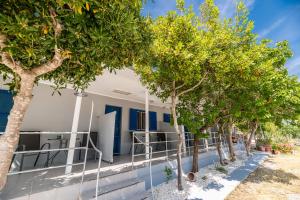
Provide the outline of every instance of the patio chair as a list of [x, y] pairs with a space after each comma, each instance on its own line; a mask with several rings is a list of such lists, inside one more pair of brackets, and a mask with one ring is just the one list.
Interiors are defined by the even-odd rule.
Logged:
[[[145, 152], [145, 148], [143, 144], [135, 137], [134, 138], [134, 153], [139, 152], [139, 153], [143, 153]], [[132, 149], [133, 145], [131, 145], [129, 153], [130, 154], [132, 153]], [[130, 136], [131, 140], [132, 138], [132, 133]], [[132, 139], [131, 142], [132, 144]], [[139, 150], [141, 151], [138, 151]]]
[[166, 138], [166, 134], [164, 133], [157, 133], [157, 141], [158, 143], [156, 145], [156, 150], [161, 151], [166, 150], [166, 142], [165, 144]]
[[[90, 132], [90, 137], [94, 144], [96, 145], [98, 140], [98, 132]], [[82, 141], [79, 142], [80, 147], [85, 147], [87, 143], [87, 134], [84, 134], [82, 138]], [[91, 144], [89, 142], [88, 149], [89, 149], [93, 150], [95, 153], [94, 159], [96, 160], [97, 158], [97, 154]], [[81, 160], [82, 149], [80, 149], [79, 152], [79, 158], [77, 159]]]
[[[50, 143], [44, 143], [41, 147], [40, 144], [40, 134], [22, 134], [21, 133], [18, 147], [16, 151], [24, 151], [28, 150], [29, 151], [34, 150], [38, 150], [51, 149], [51, 147]], [[29, 153], [22, 153], [20, 162], [19, 171], [22, 171], [23, 169], [24, 159], [27, 157], [36, 156], [33, 166], [35, 168], [40, 158], [40, 156], [46, 154], [47, 156], [44, 165], [44, 167], [48, 167], [49, 165], [49, 161], [50, 153], [48, 150], [47, 152]], [[15, 153], [13, 156], [12, 162], [11, 165], [14, 162], [16, 155]]]

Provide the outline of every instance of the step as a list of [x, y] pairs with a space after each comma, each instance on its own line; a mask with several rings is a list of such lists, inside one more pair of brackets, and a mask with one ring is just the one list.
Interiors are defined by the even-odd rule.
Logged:
[[141, 192], [134, 194], [129, 198], [127, 199], [134, 200], [150, 200], [152, 199], [151, 194], [151, 192], [145, 191], [146, 192]]
[[[116, 183], [102, 187], [100, 187], [100, 190], [98, 194], [98, 198], [102, 200], [124, 200], [128, 199], [134, 194], [141, 193], [145, 192], [145, 183], [135, 178], [136, 179], [130, 179], [122, 181], [118, 183]], [[92, 190], [84, 191], [82, 196], [82, 200], [88, 200], [95, 199], [95, 185]]]
[[[132, 171], [122, 172], [117, 174], [101, 177], [99, 180], [99, 184], [100, 188], [104, 187], [108, 185], [117, 184], [120, 182], [126, 181], [129, 179], [135, 179], [137, 178], [137, 174], [135, 170], [130, 170]], [[86, 191], [94, 189], [96, 185], [96, 180], [91, 180], [84, 183], [83, 190]]]

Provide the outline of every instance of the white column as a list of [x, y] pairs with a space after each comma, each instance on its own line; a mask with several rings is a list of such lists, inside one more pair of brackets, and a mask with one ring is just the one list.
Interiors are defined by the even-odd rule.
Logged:
[[209, 140], [205, 139], [205, 148], [208, 153], [208, 141]]
[[182, 146], [183, 150], [183, 155], [186, 156], [186, 139], [185, 134], [184, 125], [180, 125], [180, 128], [179, 126], [181, 133], [181, 135], [183, 142]]
[[[82, 97], [80, 94], [76, 96], [76, 100], [74, 112], [73, 117], [72, 128], [71, 132], [73, 133], [77, 133], [78, 132], [78, 128], [80, 112], [82, 99]], [[76, 145], [76, 140], [77, 134], [71, 134], [69, 142], [69, 148], [74, 148]], [[73, 164], [74, 154], [74, 150], [69, 150], [68, 153], [67, 160], [67, 164]], [[72, 166], [67, 166], [65, 170], [65, 174], [70, 174], [72, 171]]]
[[146, 148], [146, 159], [149, 159], [150, 155], [149, 154], [150, 150], [149, 145], [150, 138], [149, 131], [149, 94], [147, 89], [145, 92], [145, 141], [147, 145], [148, 143], [148, 146]]

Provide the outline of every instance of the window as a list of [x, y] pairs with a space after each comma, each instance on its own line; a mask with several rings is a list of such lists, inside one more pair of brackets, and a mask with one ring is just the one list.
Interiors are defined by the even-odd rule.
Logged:
[[171, 119], [171, 115], [167, 113], [164, 113], [163, 116], [163, 122], [170, 123]]
[[[129, 130], [145, 130], [145, 111], [143, 110], [136, 109], [130, 108], [129, 115]], [[157, 130], [157, 116], [156, 112], [149, 111], [149, 129], [150, 131], [154, 131]]]
[[137, 125], [137, 130], [145, 130], [145, 113], [144, 111], [140, 111], [138, 112]]

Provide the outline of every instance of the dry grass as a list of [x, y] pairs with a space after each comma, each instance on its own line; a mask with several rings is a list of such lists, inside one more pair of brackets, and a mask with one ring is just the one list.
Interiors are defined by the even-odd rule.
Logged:
[[271, 158], [266, 161], [241, 184], [225, 199], [228, 200], [300, 200], [300, 148], [298, 147], [295, 152], [295, 154], [285, 154], [277, 155]]

